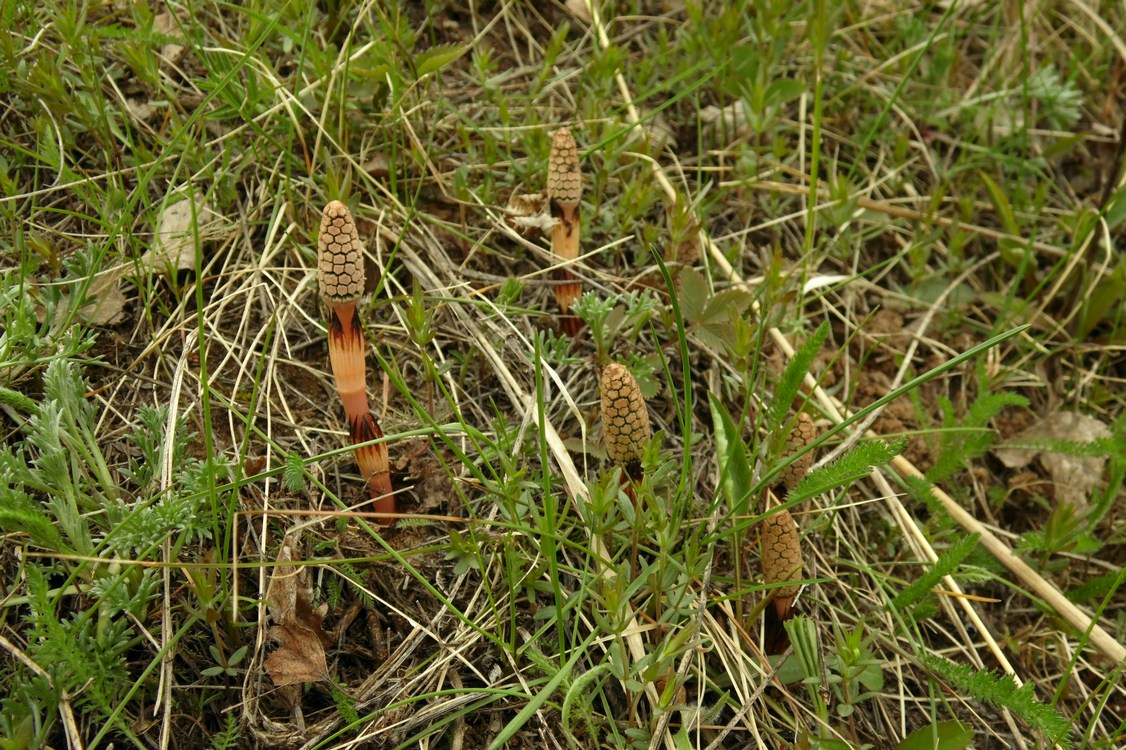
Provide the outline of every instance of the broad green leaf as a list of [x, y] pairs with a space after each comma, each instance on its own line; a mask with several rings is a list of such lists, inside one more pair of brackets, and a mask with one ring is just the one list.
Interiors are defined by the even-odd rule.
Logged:
[[898, 744], [899, 750], [963, 750], [973, 745], [974, 735], [972, 730], [956, 721], [950, 720], [923, 727], [913, 732]]
[[464, 46], [453, 44], [442, 44], [430, 48], [420, 54], [416, 61], [417, 73], [419, 78], [438, 71], [460, 56], [464, 50]]
[[809, 743], [810, 750], [854, 750], [854, 747], [846, 741], [829, 738], [810, 738]]
[[707, 302], [710, 296], [710, 288], [706, 280], [700, 272], [691, 268], [683, 268], [679, 274], [678, 297], [683, 318], [687, 321], [699, 321], [703, 320]]
[[741, 315], [753, 302], [753, 295], [743, 289], [731, 288], [717, 293], [707, 300], [700, 318], [704, 322], [713, 322], [726, 323], [730, 321], [732, 317]]
[[766, 99], [769, 104], [778, 105], [797, 99], [804, 93], [809, 90], [807, 83], [801, 80], [785, 78], [781, 78], [774, 81], [768, 86], [766, 94]]
[[392, 72], [392, 67], [388, 64], [380, 64], [369, 67], [360, 65], [349, 67], [349, 73], [354, 75], [358, 78], [384, 82], [389, 74]]
[[1003, 190], [984, 172], [979, 172], [980, 177], [985, 185], [1002, 226], [1006, 232], [1019, 235], [1021, 230], [1015, 219], [1014, 213], [1010, 202]]
[[1108, 206], [1105, 213], [1105, 217], [1109, 230], [1113, 231], [1121, 224], [1126, 221], [1126, 187], [1122, 187], [1113, 194], [1108, 202]]
[[[1003, 229], [1010, 234], [1021, 235], [1021, 229], [1015, 218], [1011, 203], [1001, 187], [984, 172], [979, 172], [980, 177], [988, 192]], [[1021, 267], [1026, 250], [1021, 243], [1017, 243], [1010, 240], [1000, 240], [999, 247], [1002, 258], [1007, 264], [1015, 268]]]
[[1111, 311], [1118, 308], [1126, 291], [1126, 259], [1121, 259], [1111, 274], [1105, 276], [1097, 283], [1092, 283], [1085, 287], [1089, 290], [1084, 296], [1079, 322], [1077, 328], [1077, 338], [1084, 339], [1101, 322], [1106, 318]]
[[747, 502], [753, 482], [749, 465], [739, 429], [722, 404], [714, 394], [708, 393], [713, 422], [717, 454], [720, 460], [721, 486], [729, 512], [736, 514], [747, 513]]

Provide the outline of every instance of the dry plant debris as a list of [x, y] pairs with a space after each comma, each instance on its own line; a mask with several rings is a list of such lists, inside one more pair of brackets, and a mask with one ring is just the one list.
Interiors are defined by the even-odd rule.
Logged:
[[193, 270], [196, 264], [195, 251], [197, 238], [206, 239], [214, 234], [219, 217], [209, 205], [205, 196], [198, 193], [191, 197], [181, 196], [170, 196], [161, 217], [152, 246], [141, 259], [141, 267], [151, 273], [160, 273]]
[[275, 685], [280, 687], [328, 679], [328, 672], [324, 643], [328, 637], [321, 624], [329, 607], [325, 603], [314, 609], [310, 575], [303, 565], [296, 564], [296, 541], [288, 536], [281, 546], [267, 592], [267, 606], [273, 624], [268, 633], [270, 639], [277, 643], [277, 648], [264, 660], [263, 667]]
[[628, 476], [635, 481], [640, 480], [642, 473], [641, 459], [651, 436], [649, 417], [644, 398], [634, 377], [624, 365], [612, 363], [604, 367], [601, 378], [601, 415], [606, 449], [610, 459], [622, 466]]
[[[547, 189], [550, 213], [555, 222], [552, 230], [551, 243], [554, 254], [562, 261], [573, 261], [579, 257], [581, 228], [580, 211], [582, 188], [582, 178], [576, 141], [568, 128], [561, 128], [553, 134], [548, 166]], [[572, 306], [579, 300], [582, 289], [574, 273], [568, 267], [558, 269], [556, 277], [559, 282], [555, 288], [555, 296], [560, 309], [562, 323], [565, 330], [572, 335], [576, 334], [581, 326], [581, 320], [571, 313]]]
[[[994, 454], [1009, 468], [1019, 468], [1027, 466], [1037, 457], [1050, 478], [1055, 499], [1059, 502], [1069, 504], [1078, 509], [1084, 509], [1089, 505], [1091, 494], [1101, 483], [1106, 463], [1105, 456], [1082, 456], [1046, 449], [1025, 449], [1013, 447], [994, 448]], [[1109, 439], [1113, 436], [1106, 424], [1091, 416], [1069, 411], [1059, 411], [1048, 415], [1027, 429], [1009, 439], [1009, 443], [1019, 445], [1023, 442], [1060, 442], [1076, 444]]]
[[[219, 216], [208, 204], [204, 195], [196, 194], [194, 199], [179, 195], [170, 195], [153, 234], [153, 240], [137, 263], [124, 263], [92, 275], [85, 291], [84, 304], [75, 311], [80, 318], [93, 324], [105, 326], [118, 324], [126, 319], [128, 280], [135, 278], [140, 284], [146, 277], [175, 276], [177, 271], [190, 271], [196, 268], [196, 245], [214, 238], [222, 228]], [[62, 305], [55, 309], [54, 323], [60, 327], [66, 324], [69, 307]]]
[[[350, 439], [357, 444], [384, 437], [368, 405], [366, 386], [366, 341], [356, 308], [364, 289], [363, 246], [350, 210], [341, 201], [332, 201], [324, 209], [320, 225], [318, 262], [320, 290], [330, 308], [328, 341], [331, 366], [349, 425]], [[375, 498], [374, 509], [376, 513], [394, 513], [396, 508], [391, 482], [387, 447], [384, 442], [358, 447], [355, 451], [357, 462]]]

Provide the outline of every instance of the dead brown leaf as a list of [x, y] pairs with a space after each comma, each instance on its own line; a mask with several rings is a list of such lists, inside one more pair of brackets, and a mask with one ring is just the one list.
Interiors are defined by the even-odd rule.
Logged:
[[564, 6], [568, 13], [577, 20], [585, 24], [592, 24], [592, 17], [588, 6], [586, 0], [566, 0]]
[[271, 628], [270, 636], [280, 644], [265, 660], [264, 667], [274, 684], [279, 687], [306, 682], [314, 682], [327, 679], [328, 673], [325, 653], [323, 647], [310, 630], [293, 624]]
[[152, 22], [152, 29], [154, 33], [171, 37], [180, 37], [180, 26], [184, 19], [178, 20], [175, 14], [167, 10], [155, 15]]
[[386, 153], [382, 151], [375, 151], [363, 165], [363, 170], [373, 177], [379, 179], [384, 179], [388, 177], [390, 173], [390, 167], [389, 160]]
[[[174, 38], [181, 38], [180, 29], [186, 19], [182, 17], [178, 20], [172, 12], [165, 11], [154, 16], [153, 23], [153, 31], [163, 36]], [[163, 61], [174, 65], [182, 59], [185, 51], [185, 46], [171, 42], [163, 45], [160, 56]]]
[[[185, 197], [169, 203], [163, 212], [153, 245], [143, 255], [139, 264], [142, 274], [172, 273], [195, 268], [195, 235], [199, 233], [201, 241], [210, 236], [218, 225], [218, 215], [207, 205], [203, 196], [196, 194], [195, 199], [195, 230], [192, 225], [192, 201]], [[125, 278], [137, 269], [131, 263], [120, 263], [93, 276], [85, 293], [85, 304], [76, 312], [83, 321], [97, 325], [112, 325], [123, 321], [126, 298], [122, 288]], [[63, 325], [71, 307], [61, 304], [55, 311], [55, 325]], [[41, 321], [46, 315], [40, 314]]]
[[193, 228], [193, 200], [186, 197], [178, 199], [170, 198], [161, 215], [160, 223], [151, 247], [141, 258], [141, 268], [150, 273], [172, 273], [195, 268], [196, 233], [202, 240], [217, 223], [218, 215], [207, 205], [204, 195], [194, 194], [195, 219]]
[[709, 105], [703, 108], [700, 113], [700, 118], [703, 123], [719, 130], [730, 134], [736, 138], [742, 138], [750, 135], [749, 118], [744, 103], [740, 100], [721, 109], [714, 105]]
[[282, 686], [328, 679], [328, 672], [324, 643], [328, 636], [321, 623], [327, 611], [327, 605], [313, 609], [311, 581], [306, 567], [292, 564], [296, 558], [296, 540], [287, 537], [280, 549], [275, 570], [271, 577], [267, 595], [267, 606], [274, 625], [267, 635], [279, 645], [266, 659], [263, 665], [275, 685]]
[[[994, 455], [1008, 468], [1022, 468], [1029, 465], [1037, 456], [1049, 478], [1057, 501], [1070, 504], [1079, 509], [1085, 508], [1095, 487], [1100, 483], [1106, 458], [1094, 456], [1078, 456], [1038, 449], [1000, 447], [993, 450]], [[1046, 440], [1084, 443], [1112, 437], [1110, 429], [1100, 420], [1077, 412], [1061, 411], [1050, 414], [1024, 431], [1010, 438], [1010, 443], [1016, 445], [1031, 442], [1042, 442]]]
[[[125, 316], [124, 307], [126, 299], [120, 285], [121, 279], [126, 269], [122, 265], [97, 274], [92, 277], [84, 294], [85, 304], [75, 312], [79, 319], [87, 323], [98, 325], [113, 325], [122, 321]], [[71, 304], [63, 300], [54, 310], [53, 323], [56, 328], [66, 325], [68, 316], [71, 311]], [[44, 305], [36, 304], [37, 318], [40, 322], [46, 321], [46, 309]], [[80, 283], [75, 283], [73, 289], [77, 291], [80, 287]]]
[[120, 275], [111, 272], [95, 276], [87, 293], [87, 303], [78, 313], [89, 322], [98, 325], [112, 325], [121, 321], [124, 317], [124, 307], [126, 299], [121, 289]]

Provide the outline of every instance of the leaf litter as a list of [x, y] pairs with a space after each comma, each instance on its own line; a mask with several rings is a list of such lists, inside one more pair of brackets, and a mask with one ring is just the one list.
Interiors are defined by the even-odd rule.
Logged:
[[1096, 418], [1072, 411], [1056, 411], [1010, 439], [1010, 445], [1015, 446], [1042, 444], [1042, 447], [1001, 447], [993, 451], [997, 458], [1009, 469], [1026, 467], [1038, 458], [1050, 481], [1057, 501], [1082, 509], [1087, 507], [1092, 493], [1101, 482], [1106, 460], [1103, 456], [1076, 455], [1053, 449], [1053, 443], [1072, 445], [1110, 439], [1112, 434], [1108, 426]]
[[296, 539], [287, 537], [281, 546], [267, 592], [267, 606], [274, 625], [268, 630], [268, 637], [279, 645], [266, 659], [263, 666], [273, 682], [279, 687], [329, 679], [324, 643], [329, 637], [322, 624], [328, 609], [327, 602], [314, 609], [310, 575], [306, 567], [296, 563]]

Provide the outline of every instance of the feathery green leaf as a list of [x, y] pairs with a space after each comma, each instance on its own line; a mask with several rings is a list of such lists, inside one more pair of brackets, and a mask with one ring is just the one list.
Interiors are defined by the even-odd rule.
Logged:
[[952, 404], [946, 399], [940, 399], [944, 415], [942, 433], [936, 462], [925, 475], [933, 482], [942, 481], [965, 467], [968, 461], [985, 453], [995, 442], [995, 434], [988, 427], [989, 422], [1007, 406], [1027, 407], [1028, 401], [1022, 396], [1012, 393], [985, 393], [973, 403], [959, 426], [954, 415]]
[[919, 578], [901, 591], [893, 600], [891, 606], [901, 611], [922, 599], [938, 584], [941, 579], [952, 572], [973, 550], [976, 545], [980, 535], [975, 533], [965, 537], [959, 537], [949, 549]]
[[906, 440], [901, 438], [891, 441], [876, 441], [862, 443], [831, 464], [812, 470], [786, 497], [787, 504], [794, 503], [813, 497], [838, 487], [842, 487], [868, 475], [873, 467], [885, 465], [902, 452], [906, 445]]
[[927, 666], [966, 697], [987, 702], [999, 707], [1007, 709], [1030, 725], [1034, 730], [1044, 732], [1051, 743], [1058, 744], [1066, 750], [1072, 746], [1069, 735], [1071, 725], [1068, 719], [1052, 707], [1037, 700], [1033, 694], [1033, 684], [1028, 682], [1019, 688], [1011, 675], [1000, 676], [990, 671], [979, 671], [970, 667], [930, 653], [923, 653], [918, 656]]
[[792, 404], [799, 392], [805, 375], [809, 372], [814, 359], [819, 352], [829, 332], [829, 325], [826, 321], [814, 332], [804, 344], [796, 350], [794, 355], [789, 361], [777, 385], [769, 408], [766, 429], [769, 434], [784, 438], [781, 428], [791, 410]]

